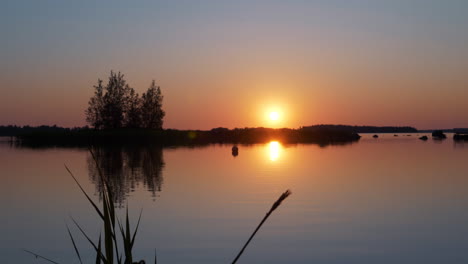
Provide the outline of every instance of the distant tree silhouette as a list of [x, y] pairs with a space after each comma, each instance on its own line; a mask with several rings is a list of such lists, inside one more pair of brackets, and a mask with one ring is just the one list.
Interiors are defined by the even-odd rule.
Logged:
[[95, 90], [94, 96], [90, 99], [88, 103], [88, 107], [85, 112], [86, 116], [86, 120], [90, 125], [96, 129], [102, 129], [104, 125], [103, 122], [103, 109], [104, 105], [103, 92], [104, 89], [102, 85], [102, 80], [98, 79], [98, 85], [94, 86]]
[[146, 93], [143, 93], [142, 98], [142, 104], [141, 108], [143, 127], [151, 129], [162, 129], [163, 121], [165, 114], [162, 108], [162, 103], [163, 97], [159, 86], [156, 86], [154, 79]]
[[138, 94], [132, 89], [131, 89], [126, 101], [126, 107], [125, 126], [131, 128], [139, 128], [142, 126], [141, 99], [140, 99]]
[[99, 79], [97, 85], [93, 87], [95, 88], [94, 96], [89, 99], [88, 106], [85, 112], [87, 123], [96, 129], [106, 129], [133, 128], [140, 128], [161, 129], [165, 113], [162, 109], [162, 101], [163, 97], [161, 93], [160, 87], [156, 86], [154, 79], [149, 89], [141, 97], [126, 82], [123, 74], [111, 71], [107, 85], [103, 87], [103, 81]]
[[106, 92], [103, 98], [104, 99], [103, 114], [103, 122], [104, 128], [108, 128], [113, 129], [122, 128], [124, 124], [124, 117], [126, 109], [126, 98], [131, 89], [126, 83], [123, 76], [120, 72], [116, 74], [111, 71], [108, 84], [105, 88]]

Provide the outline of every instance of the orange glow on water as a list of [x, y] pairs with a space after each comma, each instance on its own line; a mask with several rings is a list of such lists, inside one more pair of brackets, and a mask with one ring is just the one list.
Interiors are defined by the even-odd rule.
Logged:
[[275, 162], [273, 161], [277, 161], [280, 158], [282, 150], [282, 145], [277, 141], [271, 141], [268, 145], [268, 152], [270, 161]]

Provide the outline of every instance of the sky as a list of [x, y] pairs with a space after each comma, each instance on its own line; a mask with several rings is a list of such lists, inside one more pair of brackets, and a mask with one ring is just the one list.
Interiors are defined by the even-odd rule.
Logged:
[[[155, 79], [164, 96], [163, 107], [166, 112], [163, 127], [181, 129], [210, 129], [216, 127], [297, 127], [318, 124], [329, 124], [414, 126], [420, 129], [468, 127], [468, 1], [397, 0], [251, 1], [174, 1], [124, 1], [2, 0], [0, 12], [0, 125], [56, 125], [70, 127], [86, 125], [84, 111], [98, 79], [106, 81], [111, 70], [123, 73], [128, 83], [141, 95]], [[279, 113], [277, 120], [268, 119], [272, 111]]]

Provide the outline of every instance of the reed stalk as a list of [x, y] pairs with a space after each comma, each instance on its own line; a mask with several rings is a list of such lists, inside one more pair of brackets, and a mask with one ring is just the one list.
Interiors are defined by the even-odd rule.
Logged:
[[278, 199], [272, 206], [270, 210], [267, 212], [265, 216], [260, 223], [256, 228], [249, 238], [233, 261], [232, 264], [236, 263], [237, 261], [243, 253], [246, 248], [250, 242], [264, 223], [268, 218], [281, 204], [287, 197], [291, 195], [291, 191], [290, 190], [286, 190]]
[[24, 249], [22, 250], [24, 251], [34, 256], [35, 256], [36, 259], [42, 259], [48, 262], [56, 264], [60, 264], [59, 263], [54, 261], [50, 259], [40, 255], [28, 250]]

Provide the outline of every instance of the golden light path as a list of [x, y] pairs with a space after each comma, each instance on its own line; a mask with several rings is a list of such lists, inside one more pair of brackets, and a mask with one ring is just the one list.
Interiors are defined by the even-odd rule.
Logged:
[[281, 144], [277, 141], [271, 141], [268, 146], [269, 153], [269, 157], [271, 161], [277, 161], [280, 156], [282, 149], [282, 148]]

